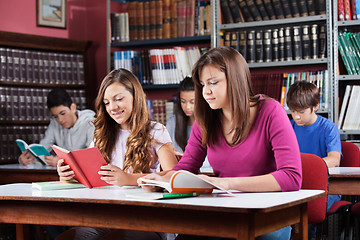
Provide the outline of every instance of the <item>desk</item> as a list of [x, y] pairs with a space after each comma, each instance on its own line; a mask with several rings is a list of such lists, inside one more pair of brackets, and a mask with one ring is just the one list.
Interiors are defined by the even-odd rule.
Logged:
[[331, 167], [333, 168], [329, 168], [329, 189], [328, 194], [352, 195], [360, 195], [360, 167]]
[[79, 189], [48, 191], [32, 191], [30, 184], [19, 184], [0, 185], [0, 222], [23, 224], [43, 224], [111, 228], [165, 232], [173, 232], [185, 234], [202, 235], [224, 237], [239, 239], [253, 239], [257, 236], [276, 230], [289, 225], [297, 224], [300, 230], [299, 239], [307, 239], [307, 202], [325, 195], [321, 190], [305, 190], [290, 192], [262, 193], [239, 193], [234, 197], [229, 196], [219, 193], [203, 195], [199, 197], [162, 200], [139, 200], [126, 198], [124, 193], [135, 193], [143, 189], [111, 186], [89, 189], [85, 188]]
[[39, 181], [49, 181], [60, 180], [56, 170], [56, 167], [51, 166], [37, 165], [33, 164], [25, 166], [18, 164], [8, 164], [4, 165], [0, 165], [0, 184], [17, 183], [21, 183], [19, 182], [25, 183]]

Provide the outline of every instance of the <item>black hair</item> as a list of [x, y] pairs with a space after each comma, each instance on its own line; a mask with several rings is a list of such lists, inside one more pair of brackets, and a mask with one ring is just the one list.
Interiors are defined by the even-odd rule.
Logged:
[[186, 77], [180, 82], [179, 89], [176, 99], [175, 112], [176, 121], [175, 132], [175, 139], [178, 144], [184, 152], [187, 142], [187, 129], [188, 121], [189, 117], [184, 113], [181, 107], [180, 92], [187, 91], [194, 91], [194, 85], [193, 81], [191, 77]]
[[70, 108], [70, 107], [73, 102], [69, 94], [63, 89], [59, 88], [55, 88], [48, 93], [47, 98], [47, 105], [48, 109], [50, 109], [54, 107], [57, 107], [62, 105]]

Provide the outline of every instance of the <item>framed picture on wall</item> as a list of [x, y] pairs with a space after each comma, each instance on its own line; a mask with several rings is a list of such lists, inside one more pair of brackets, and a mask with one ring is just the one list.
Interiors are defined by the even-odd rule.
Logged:
[[66, 0], [37, 0], [37, 26], [51, 27], [58, 28], [66, 28]]

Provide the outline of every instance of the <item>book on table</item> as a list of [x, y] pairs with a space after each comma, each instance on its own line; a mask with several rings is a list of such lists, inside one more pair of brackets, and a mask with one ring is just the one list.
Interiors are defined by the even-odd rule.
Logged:
[[179, 170], [174, 173], [171, 177], [169, 182], [165, 182], [150, 179], [142, 178], [139, 179], [143, 182], [139, 185], [145, 185], [154, 186], [158, 187], [163, 188], [170, 193], [190, 193], [194, 192], [199, 193], [212, 193], [213, 189], [219, 189], [228, 193], [232, 195], [231, 192], [220, 187], [211, 182], [200, 177], [188, 171], [183, 170]]
[[46, 165], [46, 162], [44, 156], [51, 156], [51, 154], [43, 145], [34, 143], [32, 144], [27, 144], [24, 140], [20, 139], [16, 139], [16, 142], [18, 146], [21, 151], [22, 152], [26, 151], [26, 150], [30, 152], [41, 164]]
[[174, 193], [156, 192], [143, 192], [139, 193], [125, 193], [125, 197], [127, 198], [138, 199], [155, 200], [166, 199], [181, 198], [192, 197], [196, 197], [200, 195], [200, 193], [193, 192], [187, 193]]
[[89, 188], [105, 186], [111, 185], [102, 180], [98, 172], [101, 166], [107, 165], [107, 163], [103, 157], [101, 153], [97, 147], [83, 149], [70, 151], [55, 145], [52, 146], [52, 148], [60, 159], [64, 159], [64, 162], [70, 166], [70, 168], [75, 172], [75, 177], [78, 181], [84, 185]]
[[43, 191], [54, 190], [72, 189], [79, 188], [85, 188], [86, 186], [76, 181], [49, 181], [45, 182], [32, 182], [32, 189]]

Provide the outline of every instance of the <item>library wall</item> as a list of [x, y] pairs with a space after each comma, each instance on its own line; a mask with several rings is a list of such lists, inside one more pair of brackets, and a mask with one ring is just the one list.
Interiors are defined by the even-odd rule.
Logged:
[[22, 0], [14, 0], [12, 1], [2, 1], [0, 9], [0, 31], [4, 31], [37, 35], [70, 39], [91, 41], [92, 43], [88, 53], [89, 73], [90, 95], [95, 98], [98, 86], [106, 74], [106, 26], [106, 2], [95, 0], [67, 0], [67, 10], [66, 29], [43, 27], [36, 26], [36, 1]]

